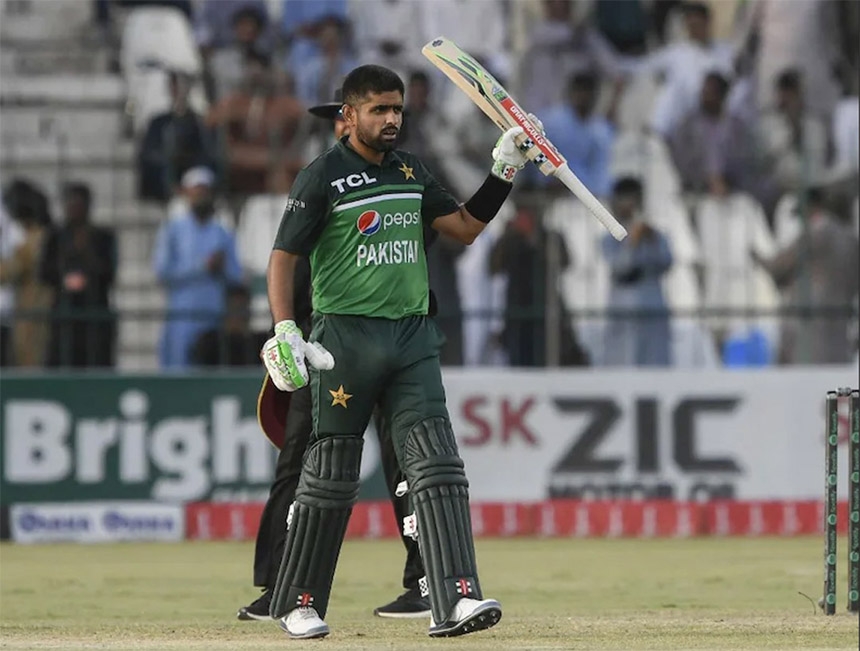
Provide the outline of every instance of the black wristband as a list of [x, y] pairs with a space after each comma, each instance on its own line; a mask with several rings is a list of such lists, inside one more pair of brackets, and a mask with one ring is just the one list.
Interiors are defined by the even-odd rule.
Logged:
[[512, 184], [497, 177], [490, 173], [482, 185], [464, 205], [465, 209], [476, 219], [486, 224], [490, 222], [497, 214], [512, 189]]

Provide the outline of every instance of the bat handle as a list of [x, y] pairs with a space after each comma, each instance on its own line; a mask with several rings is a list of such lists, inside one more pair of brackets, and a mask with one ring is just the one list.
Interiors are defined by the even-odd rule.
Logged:
[[603, 225], [617, 241], [622, 241], [627, 235], [627, 231], [575, 175], [565, 163], [554, 171], [553, 175], [561, 181], [589, 210]]

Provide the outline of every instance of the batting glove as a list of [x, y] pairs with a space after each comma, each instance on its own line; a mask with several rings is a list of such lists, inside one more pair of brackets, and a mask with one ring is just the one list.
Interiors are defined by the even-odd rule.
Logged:
[[285, 320], [275, 324], [275, 335], [264, 344], [262, 351], [262, 357], [267, 370], [274, 384], [279, 390], [291, 392], [308, 385], [309, 376], [306, 362], [315, 368], [321, 370], [331, 370], [334, 366], [334, 357], [319, 343], [309, 343], [305, 341], [299, 328], [293, 320]]
[[[516, 139], [525, 132], [522, 127], [512, 127], [503, 133], [496, 143], [492, 153], [494, 162], [491, 173], [503, 180], [511, 182], [518, 171], [524, 167], [528, 161], [526, 154], [530, 147], [524, 148], [517, 144]], [[543, 123], [531, 112], [528, 117], [543, 135], [544, 132]]]

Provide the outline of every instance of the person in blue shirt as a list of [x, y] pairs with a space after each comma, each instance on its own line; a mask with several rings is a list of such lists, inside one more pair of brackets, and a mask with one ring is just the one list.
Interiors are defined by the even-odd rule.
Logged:
[[[568, 85], [568, 102], [550, 107], [539, 115], [549, 138], [567, 160], [570, 168], [588, 189], [598, 197], [607, 197], [612, 189], [612, 178], [610, 172], [611, 149], [615, 138], [615, 132], [611, 119], [614, 109], [609, 110], [608, 118], [594, 112], [598, 96], [598, 79], [593, 72], [577, 72], [571, 76]], [[537, 184], [549, 183], [549, 178], [536, 173]], [[615, 96], [612, 105], [618, 100]]]
[[153, 267], [158, 280], [168, 293], [167, 318], [160, 343], [159, 356], [163, 368], [184, 368], [189, 366], [192, 346], [201, 333], [219, 326], [223, 318], [228, 286], [241, 283], [242, 275], [237, 255], [234, 235], [214, 220], [213, 172], [207, 168], [197, 167], [185, 173], [181, 184], [189, 205], [188, 212], [164, 223], [158, 233], [153, 258]]
[[602, 240], [602, 250], [610, 269], [611, 285], [608, 305], [609, 321], [606, 337], [606, 353], [604, 363], [608, 365], [647, 366], [667, 366], [671, 364], [670, 343], [670, 315], [662, 289], [662, 277], [671, 267], [673, 260], [668, 240], [665, 236], [642, 219], [643, 189], [638, 179], [626, 177], [615, 182], [612, 199], [613, 213], [628, 230], [629, 236], [620, 242], [607, 233]]

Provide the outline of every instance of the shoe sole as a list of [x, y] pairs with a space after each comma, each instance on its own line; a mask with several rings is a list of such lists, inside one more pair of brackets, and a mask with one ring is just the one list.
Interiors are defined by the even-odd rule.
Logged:
[[431, 615], [431, 610], [404, 612], [392, 612], [382, 611], [379, 609], [375, 609], [373, 614], [378, 617], [396, 619], [420, 619], [429, 618]]
[[282, 618], [279, 622], [280, 628], [292, 639], [312, 639], [326, 637], [330, 632], [329, 626], [319, 627], [317, 629], [313, 629], [303, 634], [295, 634], [288, 630]]
[[244, 609], [237, 612], [237, 619], [241, 621], [270, 621], [272, 618], [268, 615], [263, 616], [252, 613]]
[[502, 616], [501, 608], [496, 605], [488, 604], [482, 608], [479, 608], [468, 617], [449, 629], [439, 630], [429, 632], [430, 637], [452, 637], [459, 636], [491, 628], [499, 622]]

